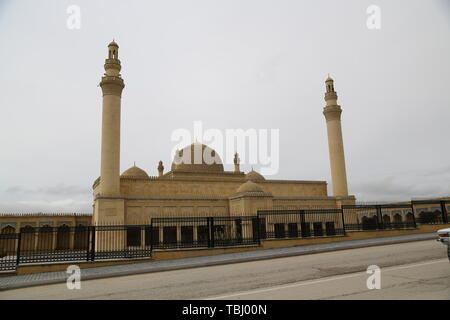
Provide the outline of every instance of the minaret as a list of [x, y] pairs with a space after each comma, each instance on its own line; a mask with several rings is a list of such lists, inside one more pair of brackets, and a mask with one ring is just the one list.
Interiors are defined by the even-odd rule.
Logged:
[[325, 97], [326, 105], [323, 110], [323, 113], [326, 119], [327, 125], [328, 138], [330, 161], [333, 190], [333, 194], [335, 197], [342, 196], [348, 196], [347, 180], [346, 173], [345, 161], [341, 123], [341, 117], [342, 109], [337, 103], [338, 96], [334, 89], [334, 81], [328, 76], [325, 82], [326, 86], [326, 90]]
[[234, 156], [234, 171], [235, 173], [239, 173], [240, 171], [240, 159], [238, 153], [236, 152]]
[[159, 161], [158, 168], [158, 175], [159, 177], [163, 176], [164, 169], [163, 162], [161, 161]]
[[105, 73], [100, 83], [103, 95], [102, 118], [101, 162], [100, 191], [102, 195], [120, 195], [120, 129], [121, 107], [121, 94], [124, 87], [124, 82], [120, 75], [121, 65], [118, 55], [119, 46], [113, 40], [108, 46], [108, 57], [105, 61], [104, 67]]

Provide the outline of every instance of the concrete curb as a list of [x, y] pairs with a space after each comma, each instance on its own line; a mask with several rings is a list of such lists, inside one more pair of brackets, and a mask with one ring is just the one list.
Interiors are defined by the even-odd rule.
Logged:
[[[360, 248], [386, 245], [436, 239], [436, 233], [405, 235], [392, 237], [357, 240], [299, 246], [286, 248], [279, 248], [217, 255], [152, 262], [138, 263], [134, 264], [92, 268], [81, 269], [81, 280], [90, 280], [115, 277], [169, 271], [238, 263], [305, 255]], [[0, 291], [36, 286], [63, 283], [67, 281], [67, 274], [61, 270], [57, 272], [52, 272], [0, 278]], [[158, 266], [158, 263], [167, 265]]]

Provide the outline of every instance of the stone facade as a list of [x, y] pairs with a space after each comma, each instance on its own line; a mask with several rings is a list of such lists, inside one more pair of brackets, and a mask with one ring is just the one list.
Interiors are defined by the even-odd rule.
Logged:
[[[120, 196], [116, 197], [101, 194], [101, 178], [96, 180], [93, 187], [94, 193], [94, 220], [98, 223], [104, 223], [123, 222], [127, 224], [149, 223], [151, 217], [227, 216], [256, 215], [258, 210], [268, 209], [337, 208], [341, 203], [348, 204], [354, 204], [354, 197], [331, 197], [327, 195], [327, 185], [326, 181], [272, 180], [266, 179], [255, 171], [247, 173], [232, 171], [224, 171], [223, 167], [217, 170], [208, 171], [208, 163], [192, 164], [188, 167], [172, 165], [173, 170], [157, 177], [151, 177], [143, 170], [135, 166], [125, 171], [120, 177]], [[188, 151], [197, 147], [195, 143], [184, 149]]]

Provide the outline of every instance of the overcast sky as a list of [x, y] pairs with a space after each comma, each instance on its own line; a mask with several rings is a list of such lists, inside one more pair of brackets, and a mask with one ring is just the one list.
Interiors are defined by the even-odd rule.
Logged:
[[[102, 75], [107, 44], [114, 38], [120, 46], [119, 56], [122, 62], [122, 75], [126, 84], [122, 98], [121, 172], [133, 165], [133, 161], [151, 175], [156, 175], [158, 161], [163, 160], [166, 168], [170, 168], [172, 147], [171, 133], [178, 128], [193, 129], [193, 121], [201, 120], [205, 128], [280, 129], [280, 170], [272, 179], [325, 180], [331, 185], [325, 120], [322, 114], [324, 83], [328, 73], [335, 79], [335, 86], [343, 111], [342, 120], [349, 189], [360, 201], [407, 200], [416, 197], [450, 195], [450, 21], [450, 0], [365, 1], [361, 0], [329, 1], [269, 0], [60, 1], [1, 1], [0, 5], [0, 153], [0, 211], [90, 212], [92, 201], [91, 188], [100, 171], [101, 91], [97, 86]], [[368, 30], [366, 9], [373, 3], [381, 8], [381, 30]], [[66, 26], [68, 5], [78, 5], [81, 10], [81, 28], [70, 30]]]

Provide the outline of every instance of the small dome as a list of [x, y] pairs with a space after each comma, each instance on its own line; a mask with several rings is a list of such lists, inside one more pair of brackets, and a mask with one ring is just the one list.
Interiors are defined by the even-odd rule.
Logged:
[[113, 46], [117, 47], [118, 48], [119, 47], [117, 43], [113, 40], [111, 43], [109, 43], [108, 47]]
[[246, 179], [249, 181], [257, 182], [260, 181], [265, 181], [266, 179], [259, 173], [253, 170], [246, 174]]
[[132, 178], [149, 178], [148, 174], [145, 171], [134, 165], [134, 166], [128, 169], [121, 174], [121, 177]]
[[264, 193], [264, 192], [260, 186], [259, 186], [255, 183], [251, 181], [248, 181], [243, 184], [237, 189], [237, 193], [246, 193], [251, 192]]
[[328, 76], [325, 82], [334, 81], [329, 75]]

